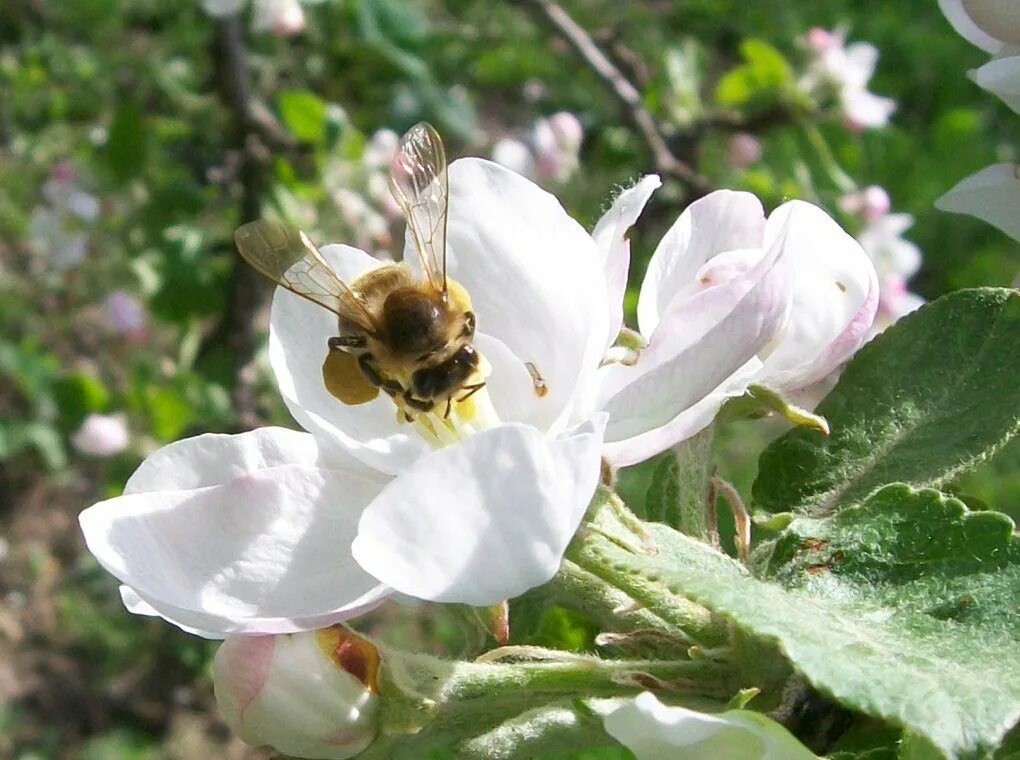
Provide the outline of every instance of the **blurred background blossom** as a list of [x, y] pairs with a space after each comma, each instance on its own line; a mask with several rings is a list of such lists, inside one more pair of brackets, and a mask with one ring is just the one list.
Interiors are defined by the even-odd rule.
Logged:
[[[793, 197], [811, 201], [838, 219], [870, 254], [881, 277], [880, 319], [884, 325], [951, 289], [1012, 283], [1020, 270], [1016, 25], [1011, 4], [986, 0], [915, 0], [867, 5], [847, 0], [664, 3], [646, 1], [563, 4], [601, 57], [596, 66], [527, 2], [355, 0], [16, 0], [0, 4], [0, 406], [0, 730], [0, 756], [28, 760], [268, 759], [231, 736], [215, 710], [209, 673], [214, 646], [125, 613], [116, 586], [84, 550], [75, 518], [85, 505], [116, 494], [147, 451], [180, 437], [206, 432], [235, 432], [263, 424], [294, 426], [274, 387], [266, 356], [268, 286], [238, 263], [231, 236], [237, 225], [261, 215], [300, 225], [316, 242], [346, 242], [388, 259], [401, 256], [404, 224], [387, 188], [388, 168], [399, 134], [420, 119], [437, 125], [451, 158], [469, 155], [491, 158], [553, 190], [572, 216], [591, 228], [611, 203], [609, 188], [631, 187], [642, 174], [661, 173], [664, 183], [629, 234], [631, 263], [626, 319], [634, 327], [639, 284], [657, 242], [691, 200], [721, 186], [755, 193], [770, 211]], [[469, 637], [454, 612], [388, 606], [359, 624], [399, 646], [441, 654], [460, 653]], [[953, 487], [970, 498], [1020, 512], [1020, 447], [1015, 445]], [[716, 438], [724, 476], [746, 494], [760, 445], [782, 426], [739, 424]], [[593, 651], [595, 630], [555, 607], [524, 642]], [[657, 462], [622, 472], [620, 490], [639, 492]]]

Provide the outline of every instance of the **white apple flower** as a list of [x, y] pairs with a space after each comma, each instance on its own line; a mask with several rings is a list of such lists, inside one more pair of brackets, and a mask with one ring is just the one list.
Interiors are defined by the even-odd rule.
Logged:
[[[253, 0], [252, 28], [257, 32], [270, 32], [282, 37], [293, 36], [305, 30], [306, 21], [302, 5], [318, 4], [324, 0], [270, 0]], [[201, 0], [202, 9], [211, 16], [219, 18], [238, 14], [246, 4], [248, 0]]]
[[218, 648], [212, 669], [215, 695], [223, 716], [232, 729], [252, 746], [266, 746], [295, 757], [335, 760], [356, 756], [371, 743], [377, 734], [379, 702], [377, 679], [380, 655], [371, 643], [342, 628], [334, 627], [308, 633], [267, 636], [232, 636]]
[[564, 111], [536, 121], [533, 133], [537, 176], [541, 181], [562, 182], [567, 180], [579, 166], [579, 154], [583, 138], [583, 128], [579, 119], [572, 113]]
[[846, 45], [846, 31], [842, 29], [832, 31], [816, 28], [808, 32], [807, 43], [814, 57], [800, 82], [800, 87], [809, 93], [823, 92], [828, 89], [834, 89], [844, 117], [852, 129], [878, 128], [886, 125], [897, 105], [892, 99], [878, 96], [868, 91], [867, 87], [876, 66], [879, 54], [877, 48], [869, 43], [859, 42]]
[[[683, 368], [677, 379], [668, 380], [662, 370], [650, 371], [648, 383], [634, 383], [623, 394], [627, 404], [643, 405], [636, 395], [643, 391], [652, 395], [653, 384], [662, 381], [674, 396], [678, 387], [691, 383], [709, 368], [716, 386], [694, 407], [676, 420], [675, 424], [693, 424], [678, 441], [707, 425], [726, 398], [741, 394], [750, 383], [762, 384], [784, 393], [803, 393], [846, 362], [863, 342], [874, 317], [879, 295], [876, 271], [861, 247], [819, 208], [801, 201], [786, 202], [766, 219], [760, 200], [748, 192], [716, 191], [690, 205], [666, 234], [650, 260], [636, 310], [640, 332], [654, 352], [657, 344], [675, 345], [679, 340], [665, 337], [672, 333], [691, 337], [704, 324], [713, 299], [729, 290], [749, 287], [746, 299], [724, 320], [709, 325], [702, 341], [720, 356], [709, 363], [698, 357], [696, 366]], [[607, 441], [613, 441], [615, 404], [611, 404]], [[763, 300], [773, 304], [769, 318], [764, 320]], [[617, 373], [641, 371], [640, 362], [634, 369], [613, 369]], [[771, 276], [762, 280], [762, 271], [771, 266]]]
[[[630, 464], [664, 450], [708, 425], [725, 399], [739, 394], [765, 365], [757, 357], [780, 330], [791, 333], [789, 268], [778, 263], [798, 259], [805, 246], [827, 250], [832, 239], [811, 215], [793, 204], [766, 227], [760, 208], [735, 214], [737, 229], [695, 227], [693, 238], [675, 234], [659, 247], [687, 258], [681, 268], [702, 277], [663, 311], [636, 366], [601, 365], [621, 327], [629, 245], [625, 235], [660, 180], [649, 176], [619, 196], [591, 236], [568, 216], [555, 198], [515, 173], [482, 159], [462, 159], [451, 164], [447, 254], [448, 276], [469, 292], [479, 327], [474, 342], [488, 368], [486, 387], [445, 415], [442, 407], [407, 423], [386, 394], [360, 406], [340, 403], [325, 387], [323, 368], [337, 320], [329, 311], [279, 288], [272, 306], [269, 355], [284, 401], [306, 434], [269, 427], [236, 436], [205, 435], [172, 444], [150, 456], [128, 482], [124, 495], [86, 509], [80, 520], [91, 552], [126, 586], [124, 598], [132, 612], [160, 615], [184, 628], [209, 635], [292, 632], [331, 624], [370, 608], [396, 591], [418, 599], [486, 606], [517, 595], [552, 578], [596, 488], [603, 455], [614, 464]], [[347, 246], [325, 246], [321, 255], [348, 283], [380, 263], [367, 253]], [[838, 311], [860, 286], [847, 274], [844, 294], [830, 281]], [[754, 244], [724, 245], [718, 257], [716, 234], [735, 241], [745, 229], [754, 228]]]
[[73, 433], [70, 439], [73, 446], [80, 452], [91, 456], [102, 457], [112, 456], [121, 452], [127, 448], [129, 441], [129, 435], [125, 414], [94, 414], [87, 416], [78, 430]]
[[633, 699], [615, 702], [609, 709], [601, 709], [607, 733], [633, 752], [638, 760], [700, 760], [705, 757], [732, 760], [816, 760], [816, 756], [808, 750], [782, 726], [764, 715], [749, 710], [730, 710], [717, 714], [704, 713], [678, 706], [665, 706], [650, 692], [644, 692]]
[[516, 173], [528, 178], [535, 178], [535, 160], [530, 148], [522, 141], [512, 137], [503, 137], [493, 145], [491, 153], [492, 160]]

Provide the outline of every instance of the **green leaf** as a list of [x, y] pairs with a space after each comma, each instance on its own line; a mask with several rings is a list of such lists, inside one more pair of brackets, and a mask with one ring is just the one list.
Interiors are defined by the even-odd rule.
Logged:
[[776, 441], [762, 454], [753, 493], [756, 504], [771, 510], [821, 514], [858, 502], [886, 483], [902, 481], [915, 486], [937, 486], [984, 461], [1020, 431], [1020, 293], [1014, 290], [989, 288], [959, 291], [942, 298], [906, 317], [862, 349], [846, 369], [839, 383], [816, 410], [830, 422], [831, 436], [804, 429], [793, 430]]
[[978, 758], [995, 748], [1020, 715], [1020, 542], [1008, 517], [993, 512], [970, 513], [961, 502], [929, 489], [918, 490], [896, 483], [865, 502], [828, 518], [799, 518], [789, 526], [766, 559], [769, 580], [759, 580], [731, 558], [663, 526], [650, 525], [659, 554], [632, 554], [593, 532], [584, 536], [588, 552], [615, 567], [623, 567], [733, 620], [744, 632], [776, 643], [807, 680], [848, 707], [904, 727], [935, 745], [947, 757]]
[[289, 90], [279, 94], [277, 102], [283, 122], [299, 141], [316, 144], [322, 143], [325, 139], [328, 113], [327, 104], [315, 94], [306, 90]]
[[82, 372], [72, 372], [56, 381], [53, 388], [54, 397], [60, 412], [61, 427], [66, 431], [75, 430], [89, 413], [102, 411], [110, 401], [110, 394], [103, 382], [93, 375]]
[[145, 171], [149, 145], [149, 129], [142, 111], [136, 102], [128, 101], [120, 106], [110, 126], [104, 153], [105, 159], [115, 178], [121, 181], [137, 176]]
[[776, 99], [795, 82], [793, 69], [781, 52], [763, 40], [749, 39], [742, 44], [740, 49], [745, 63], [731, 70], [720, 79], [716, 91], [716, 99], [720, 105], [731, 107], [744, 107], [752, 105], [760, 105]]

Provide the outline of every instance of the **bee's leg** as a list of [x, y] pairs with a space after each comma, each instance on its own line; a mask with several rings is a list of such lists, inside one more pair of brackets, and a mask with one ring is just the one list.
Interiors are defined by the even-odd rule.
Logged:
[[398, 382], [383, 377], [378, 371], [372, 362], [373, 358], [372, 354], [368, 353], [364, 353], [358, 357], [358, 366], [361, 371], [370, 384], [380, 388], [393, 398], [405, 392], [403, 388]]
[[404, 400], [407, 405], [422, 412], [429, 412], [434, 408], [435, 404], [433, 400], [423, 400], [415, 398], [410, 390], [404, 392], [403, 397]]
[[452, 397], [448, 397], [447, 400], [446, 409], [444, 415], [444, 419], [448, 419], [451, 411], [452, 405]]
[[365, 336], [350, 335], [338, 336], [330, 337], [328, 341], [328, 345], [331, 350], [342, 350], [352, 348], [359, 349], [367, 347], [367, 341]]
[[457, 398], [458, 403], [465, 401], [485, 386], [487, 384], [484, 382], [483, 382], [472, 385], [463, 386], [467, 393], [458, 399]]

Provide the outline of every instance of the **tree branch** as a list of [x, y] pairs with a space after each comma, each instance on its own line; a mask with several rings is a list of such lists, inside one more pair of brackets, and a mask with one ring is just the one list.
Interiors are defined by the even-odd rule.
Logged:
[[571, 46], [580, 59], [594, 72], [620, 104], [632, 125], [641, 136], [652, 157], [658, 172], [681, 179], [696, 195], [704, 195], [712, 189], [710, 183], [690, 166], [676, 157], [671, 149], [657, 121], [644, 105], [639, 91], [606, 55], [587, 32], [570, 17], [565, 10], [552, 0], [516, 0], [520, 4], [526, 6], [548, 27]]
[[[267, 181], [266, 167], [270, 154], [262, 139], [263, 134], [270, 134], [270, 142], [284, 147], [293, 146], [293, 141], [268, 110], [260, 106], [253, 95], [241, 20], [237, 15], [217, 20], [214, 54], [216, 80], [222, 100], [232, 113], [235, 126], [233, 144], [242, 157], [239, 177], [242, 188], [240, 222], [254, 221], [261, 215], [261, 201]], [[212, 349], [226, 348], [234, 369], [233, 405], [242, 428], [258, 425], [250, 365], [258, 346], [259, 336], [256, 326], [256, 315], [267, 307], [271, 291], [267, 282], [235, 255], [229, 283], [226, 308], [219, 322], [203, 343], [200, 354], [205, 357]]]

